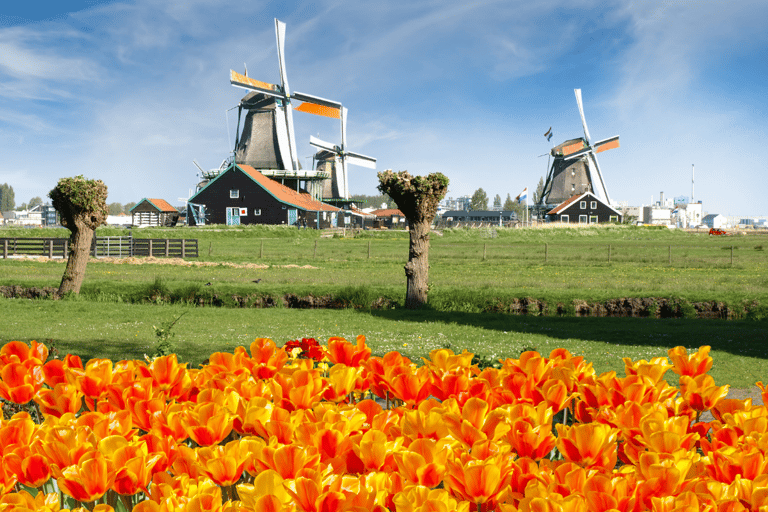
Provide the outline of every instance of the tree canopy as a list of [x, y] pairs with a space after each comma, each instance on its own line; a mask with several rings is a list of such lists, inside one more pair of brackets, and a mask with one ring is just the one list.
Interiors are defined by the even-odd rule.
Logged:
[[0, 211], [9, 211], [14, 210], [15, 206], [15, 195], [12, 186], [5, 183], [0, 186]]
[[469, 209], [472, 211], [488, 210], [488, 197], [486, 193], [482, 187], [475, 191], [475, 192], [471, 198], [470, 203]]

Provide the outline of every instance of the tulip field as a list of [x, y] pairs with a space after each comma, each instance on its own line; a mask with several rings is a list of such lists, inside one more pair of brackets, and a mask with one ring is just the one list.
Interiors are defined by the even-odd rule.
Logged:
[[[0, 348], [0, 397], [4, 406], [0, 427], [0, 510], [60, 512], [65, 510], [159, 512], [173, 511], [404, 512], [561, 512], [675, 512], [768, 510], [768, 408], [748, 400], [727, 399], [728, 387], [712, 379], [710, 347], [668, 349], [667, 356], [641, 360], [624, 359], [624, 371], [597, 374], [590, 361], [559, 347], [544, 355], [532, 350], [483, 369], [472, 363], [473, 354], [440, 347], [418, 362], [394, 351], [374, 357], [363, 335], [351, 342], [335, 336], [322, 343], [310, 337], [278, 345], [266, 337], [227, 352], [214, 352], [196, 369], [179, 362], [175, 354], [134, 360], [82, 359], [71, 354], [57, 354], [42, 343], [10, 341]], [[755, 390], [768, 402], [768, 389], [759, 381]], [[670, 385], [666, 374], [676, 375], [677, 385]]]

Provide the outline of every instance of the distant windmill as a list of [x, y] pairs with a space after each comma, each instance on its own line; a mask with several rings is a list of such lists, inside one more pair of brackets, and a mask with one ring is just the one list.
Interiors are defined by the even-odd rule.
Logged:
[[584, 132], [584, 138], [571, 139], [551, 149], [550, 154], [554, 159], [548, 173], [539, 205], [550, 205], [559, 204], [574, 195], [589, 191], [609, 206], [611, 202], [598, 162], [596, 154], [619, 146], [619, 135], [592, 143], [584, 114], [582, 100], [581, 89], [574, 89], [575, 94]]
[[236, 162], [252, 165], [257, 168], [280, 166], [284, 170], [296, 171], [300, 169], [294, 132], [293, 117], [293, 101], [303, 102], [295, 110], [338, 119], [341, 119], [341, 103], [300, 92], [291, 92], [287, 78], [284, 48], [285, 32], [286, 24], [275, 19], [276, 38], [280, 75], [280, 85], [262, 82], [251, 78], [244, 74], [230, 70], [230, 81], [232, 85], [254, 92], [244, 97], [239, 106], [248, 110], [241, 139], [237, 144], [236, 153]]
[[324, 153], [334, 159], [334, 168], [332, 173], [334, 194], [343, 199], [349, 199], [349, 190], [347, 164], [352, 164], [372, 169], [376, 169], [376, 159], [368, 156], [346, 150], [346, 129], [348, 108], [342, 106], [341, 123], [341, 145], [334, 145], [314, 137], [310, 135], [310, 144], [325, 151], [319, 152], [322, 159]]

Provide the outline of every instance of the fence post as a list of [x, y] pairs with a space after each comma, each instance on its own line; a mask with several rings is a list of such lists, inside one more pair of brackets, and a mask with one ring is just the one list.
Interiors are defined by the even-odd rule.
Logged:
[[[165, 257], [169, 257], [169, 244], [170, 240], [169, 239], [165, 239], [164, 241], [165, 247]], [[183, 252], [184, 242], [182, 238], [182, 255], [184, 251]]]
[[186, 256], [186, 239], [181, 239], [181, 257], [183, 260]]
[[484, 261], [486, 260], [487, 250], [487, 244], [484, 244], [483, 247], [483, 255], [482, 260]]
[[672, 265], [672, 247], [670, 244], [668, 251], [668, 255], [669, 265]]
[[53, 258], [53, 239], [49, 239], [48, 242], [48, 258], [51, 259]]
[[6, 259], [8, 258], [8, 241], [6, 238], [3, 242], [3, 258]]
[[608, 249], [608, 261], [610, 264], [611, 260], [611, 256], [612, 248], [611, 244], [609, 244]]
[[368, 244], [368, 259], [372, 258], [371, 257], [371, 242], [369, 239]]
[[548, 245], [549, 244], [545, 243], [545, 264], [548, 260]]
[[67, 259], [68, 257], [68, 245], [69, 239], [65, 239], [64, 241], [63, 258]]
[[314, 246], [313, 259], [317, 258], [316, 257], [318, 242], [318, 240], [315, 240]]
[[153, 253], [153, 241], [150, 237], [148, 240], [148, 256], [151, 257], [152, 257]]
[[92, 253], [93, 257], [97, 257], [97, 249], [98, 239], [94, 234], [92, 241]]

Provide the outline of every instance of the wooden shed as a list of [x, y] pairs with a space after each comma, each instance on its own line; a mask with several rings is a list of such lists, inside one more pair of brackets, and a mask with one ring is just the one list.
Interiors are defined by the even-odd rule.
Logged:
[[233, 164], [214, 178], [188, 200], [188, 225], [215, 224], [225, 224], [229, 225], [250, 224], [286, 225], [321, 229], [343, 226], [344, 220], [343, 213], [341, 209], [313, 199], [307, 192], [294, 190], [265, 176], [251, 166], [240, 164]]
[[178, 221], [180, 215], [177, 209], [162, 199], [156, 199], [144, 198], [135, 205], [130, 211], [132, 216], [131, 223], [136, 226], [166, 226], [170, 227], [175, 226]]
[[613, 222], [622, 222], [623, 216], [621, 213], [599, 199], [591, 192], [586, 192], [581, 194], [577, 194], [571, 197], [551, 210], [546, 214], [548, 220], [572, 224], [589, 224]]

